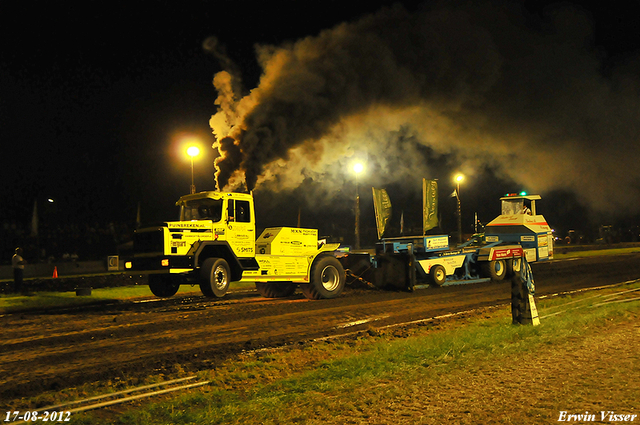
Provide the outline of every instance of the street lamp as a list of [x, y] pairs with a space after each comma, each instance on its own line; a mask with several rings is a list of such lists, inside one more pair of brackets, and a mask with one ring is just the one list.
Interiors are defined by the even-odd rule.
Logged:
[[460, 174], [459, 174], [455, 176], [456, 186], [457, 209], [458, 221], [458, 226], [459, 244], [463, 243], [462, 242], [461, 213], [460, 190], [460, 184], [464, 179], [464, 175]]
[[360, 231], [359, 227], [360, 211], [360, 201], [358, 189], [358, 176], [364, 169], [364, 165], [358, 162], [353, 165], [353, 171], [355, 172], [356, 192], [355, 218], [355, 245], [356, 249], [360, 249]]
[[192, 178], [190, 192], [192, 194], [196, 193], [196, 190], [194, 182], [194, 163], [193, 161], [195, 156], [199, 155], [200, 149], [196, 146], [190, 146], [187, 150], [187, 154], [190, 156], [191, 160], [191, 176]]

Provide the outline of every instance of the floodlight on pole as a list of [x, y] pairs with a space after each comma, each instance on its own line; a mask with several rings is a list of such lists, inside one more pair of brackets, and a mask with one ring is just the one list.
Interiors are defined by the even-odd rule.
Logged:
[[199, 148], [196, 146], [191, 146], [187, 149], [187, 153], [190, 157], [191, 161], [191, 184], [190, 193], [192, 194], [196, 193], [196, 190], [194, 180], [194, 157], [198, 156], [200, 152]]
[[460, 184], [464, 179], [464, 175], [460, 174], [455, 175], [456, 189], [457, 206], [458, 224], [458, 228], [459, 244], [463, 243], [462, 242], [462, 235], [461, 216], [461, 212], [460, 189]]
[[355, 248], [360, 250], [360, 231], [359, 227], [360, 215], [360, 201], [358, 187], [358, 175], [364, 171], [364, 164], [358, 162], [353, 165], [353, 170], [355, 174], [356, 192], [355, 218]]

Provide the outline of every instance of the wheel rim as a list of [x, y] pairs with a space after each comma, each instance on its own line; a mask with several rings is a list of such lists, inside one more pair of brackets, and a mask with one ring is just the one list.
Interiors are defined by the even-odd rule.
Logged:
[[214, 276], [213, 274], [214, 280], [213, 278], [214, 282], [213, 282], [217, 289], [224, 289], [227, 285], [227, 274], [225, 268], [221, 266], [218, 266], [214, 271]]
[[440, 269], [437, 269], [435, 274], [435, 278], [437, 282], [441, 282], [445, 279], [444, 270]]
[[495, 264], [495, 271], [498, 276], [502, 275], [504, 271], [504, 266], [502, 262], [500, 261], [496, 261]]
[[328, 291], [333, 291], [337, 289], [340, 281], [340, 277], [337, 269], [333, 266], [326, 266], [322, 271], [321, 278], [321, 282], [323, 287]]
[[519, 272], [521, 269], [521, 264], [522, 260], [519, 258], [517, 258], [513, 260], [513, 269], [515, 272]]

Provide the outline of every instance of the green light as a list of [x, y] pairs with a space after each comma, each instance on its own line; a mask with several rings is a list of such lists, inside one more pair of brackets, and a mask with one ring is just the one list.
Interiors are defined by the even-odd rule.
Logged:
[[527, 192], [523, 191], [521, 193], [520, 191], [520, 196], [527, 196]]

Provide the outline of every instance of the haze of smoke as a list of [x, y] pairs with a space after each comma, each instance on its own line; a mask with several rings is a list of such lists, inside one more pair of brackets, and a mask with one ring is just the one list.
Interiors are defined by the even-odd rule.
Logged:
[[258, 57], [264, 71], [258, 87], [240, 98], [231, 73], [218, 73], [214, 82], [219, 94], [219, 111], [210, 119], [220, 157], [216, 160], [218, 188], [245, 184], [250, 190], [259, 184], [276, 190], [296, 188], [306, 177], [325, 183], [326, 192], [337, 191], [348, 177], [349, 161], [362, 155], [375, 164], [377, 175], [367, 181], [382, 184], [430, 176], [419, 147], [426, 146], [440, 154], [454, 154], [468, 172], [489, 165], [502, 175], [540, 193], [555, 189], [568, 189], [597, 210], [626, 209], [626, 213], [640, 210], [640, 180], [636, 164], [640, 156], [637, 147], [639, 114], [638, 81], [627, 74], [615, 73], [609, 78], [602, 77], [598, 53], [588, 47], [593, 32], [588, 17], [569, 7], [556, 8], [534, 30], [516, 7], [467, 4], [459, 7], [444, 7], [412, 14], [399, 6], [383, 10], [354, 23], [347, 23], [288, 45], [259, 47]]

